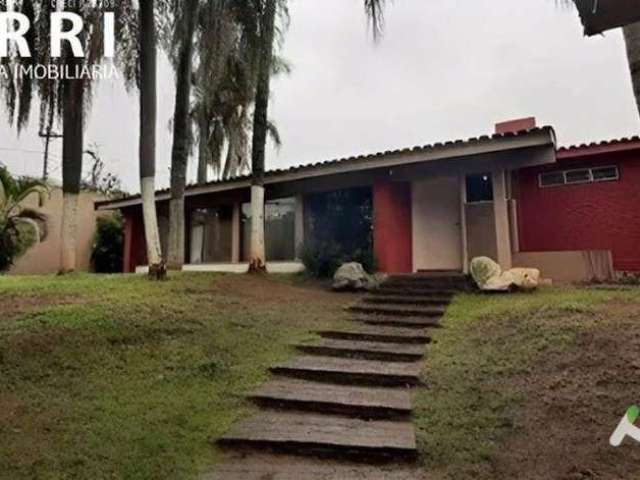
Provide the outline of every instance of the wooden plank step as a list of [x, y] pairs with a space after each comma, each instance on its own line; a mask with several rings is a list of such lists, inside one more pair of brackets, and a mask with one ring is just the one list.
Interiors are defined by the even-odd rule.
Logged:
[[420, 297], [436, 296], [448, 298], [451, 298], [459, 292], [451, 289], [437, 289], [414, 287], [398, 287], [388, 286], [383, 284], [380, 288], [370, 291], [369, 294], [379, 296], [387, 296], [389, 295], [394, 296], [398, 295], [407, 296], [422, 296]]
[[359, 315], [353, 318], [353, 321], [370, 325], [389, 326], [408, 328], [424, 329], [425, 328], [440, 328], [440, 323], [438, 318], [412, 317], [380, 315]]
[[438, 306], [443, 307], [449, 305], [451, 300], [450, 297], [438, 296], [413, 296], [391, 295], [370, 295], [372, 296], [367, 296], [361, 299], [361, 302], [368, 304], [400, 305]]
[[391, 326], [363, 324], [350, 330], [324, 330], [316, 332], [319, 335], [324, 338], [384, 342], [414, 344], [418, 344], [423, 345], [429, 343], [431, 339], [424, 330], [413, 328], [407, 328]]
[[248, 456], [245, 452], [235, 452], [222, 464], [216, 466], [214, 471], [201, 477], [202, 480], [371, 480], [415, 480], [425, 477], [421, 466], [410, 465], [406, 463], [401, 464], [393, 462], [377, 463], [369, 465], [363, 462], [351, 462], [338, 459], [320, 458], [279, 453], [255, 452]]
[[380, 315], [394, 316], [425, 317], [440, 317], [445, 313], [445, 308], [441, 307], [424, 307], [375, 305], [358, 304], [348, 307], [350, 311], [358, 313]]
[[298, 357], [285, 363], [270, 367], [273, 373], [290, 377], [333, 383], [373, 386], [414, 386], [419, 384], [422, 362], [392, 362], [317, 356], [307, 356]]
[[297, 344], [296, 348], [302, 352], [314, 355], [334, 356], [338, 357], [359, 358], [371, 360], [381, 360], [405, 362], [417, 361], [424, 357], [424, 346], [418, 345], [352, 340], [325, 339], [317, 342], [301, 344]]
[[412, 424], [407, 421], [367, 420], [347, 418], [341, 416], [304, 413], [265, 411], [235, 426], [218, 441], [223, 446], [236, 446], [262, 449], [266, 447], [274, 450], [308, 454], [324, 454], [340, 457], [346, 457], [358, 455], [369, 455], [385, 457], [413, 457], [416, 453], [415, 431]]
[[332, 385], [297, 379], [276, 378], [261, 387], [248, 396], [252, 400], [262, 406], [348, 415], [361, 418], [396, 418], [410, 415], [412, 408], [409, 394], [406, 389], [377, 388], [352, 386]]

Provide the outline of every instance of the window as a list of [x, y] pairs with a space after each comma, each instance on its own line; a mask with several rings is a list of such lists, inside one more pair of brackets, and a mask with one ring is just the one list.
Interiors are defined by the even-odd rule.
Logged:
[[611, 181], [618, 180], [619, 178], [618, 168], [614, 166], [608, 167], [601, 167], [592, 169], [593, 181], [596, 182], [607, 181]]
[[546, 187], [547, 186], [552, 186], [563, 185], [565, 181], [564, 174], [563, 172], [547, 172], [549, 173], [544, 173], [540, 175], [540, 186]]
[[233, 210], [231, 206], [221, 206], [211, 208], [195, 209], [190, 212], [190, 239], [189, 262], [194, 264], [231, 262], [232, 257], [232, 218]]
[[490, 173], [484, 173], [486, 174], [470, 175], [466, 177], [466, 193], [467, 203], [473, 203], [493, 201], [493, 191], [492, 178]]
[[[265, 245], [267, 261], [287, 261], [294, 260], [296, 256], [295, 245], [295, 220], [296, 198], [285, 198], [276, 200], [271, 200], [265, 203]], [[243, 261], [250, 261], [251, 216], [251, 207], [248, 203], [242, 205], [242, 255]]]
[[539, 174], [539, 184], [540, 188], [568, 185], [619, 180], [619, 171], [617, 166], [607, 166], [603, 167], [598, 167], [547, 172]]
[[583, 169], [579, 170], [573, 170], [565, 172], [565, 183], [570, 184], [582, 183], [586, 183], [591, 182], [591, 174], [589, 169]]

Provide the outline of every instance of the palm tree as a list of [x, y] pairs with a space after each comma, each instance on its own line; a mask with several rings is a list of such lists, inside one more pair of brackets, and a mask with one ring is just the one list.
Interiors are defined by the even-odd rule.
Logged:
[[23, 178], [14, 179], [5, 167], [0, 167], [0, 272], [5, 272], [12, 266], [15, 259], [25, 252], [30, 245], [44, 240], [47, 235], [47, 229], [46, 216], [33, 209], [20, 206], [29, 196], [38, 195], [40, 205], [44, 202], [49, 189], [42, 180]]
[[[262, 47], [258, 64], [258, 77], [255, 101], [252, 152], [251, 218], [250, 272], [266, 272], [264, 213], [264, 186], [265, 154], [268, 125], [268, 110], [270, 91], [270, 72], [272, 68], [274, 44], [276, 37], [276, 20], [277, 11], [286, 9], [286, 0], [263, 0], [261, 4], [259, 31], [259, 40]], [[383, 25], [383, 12], [385, 0], [364, 0], [364, 8], [370, 23], [374, 39], [378, 39], [382, 31]]]
[[184, 262], [185, 250], [185, 226], [184, 195], [186, 184], [187, 166], [190, 148], [191, 136], [189, 125], [189, 116], [192, 80], [194, 38], [199, 12], [199, 0], [188, 0], [179, 3], [180, 7], [176, 15], [179, 19], [177, 23], [177, 33], [179, 48], [176, 61], [176, 97], [173, 124], [173, 142], [171, 166], [171, 193], [169, 222], [168, 267], [180, 270]]
[[[62, 122], [63, 130], [63, 203], [61, 272], [74, 271], [76, 263], [77, 206], [82, 170], [84, 117], [90, 106], [92, 84], [89, 78], [75, 79], [36, 78], [25, 75], [11, 75], [0, 79], [0, 86], [4, 91], [9, 121], [16, 124], [18, 131], [25, 127], [29, 120], [33, 94], [37, 92], [40, 103], [40, 131], [50, 130], [54, 121]], [[13, 71], [18, 68], [39, 65], [51, 65], [60, 69], [66, 66], [73, 71], [75, 67], [96, 65], [102, 61], [104, 49], [102, 20], [105, 8], [88, 3], [76, 2], [67, 9], [82, 16], [84, 24], [81, 42], [86, 54], [84, 58], [75, 58], [67, 42], [60, 58], [53, 58], [49, 50], [50, 30], [50, 15], [55, 9], [54, 2], [36, 2], [32, 0], [16, 0], [10, 5], [13, 9], [26, 15], [32, 27], [26, 37], [32, 57], [21, 57], [16, 51], [10, 56], [0, 60], [7, 67]], [[125, 0], [113, 3], [116, 20], [116, 34], [121, 30], [121, 21], [128, 16], [121, 14], [131, 8], [131, 0]]]

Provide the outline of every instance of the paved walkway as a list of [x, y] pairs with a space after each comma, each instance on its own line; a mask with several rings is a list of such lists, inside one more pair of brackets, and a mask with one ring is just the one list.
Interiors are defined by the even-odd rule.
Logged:
[[295, 346], [302, 354], [288, 362], [272, 366], [273, 379], [251, 394], [250, 398], [261, 408], [256, 416], [233, 427], [218, 443], [230, 453], [230, 459], [206, 480], [290, 480], [411, 479], [419, 477], [412, 464], [417, 455], [415, 433], [412, 421], [411, 388], [419, 387], [425, 345], [429, 342], [428, 329], [435, 328], [456, 290], [464, 286], [463, 276], [393, 276], [378, 290], [367, 295], [353, 307], [353, 325], [350, 329], [319, 331], [321, 340]]

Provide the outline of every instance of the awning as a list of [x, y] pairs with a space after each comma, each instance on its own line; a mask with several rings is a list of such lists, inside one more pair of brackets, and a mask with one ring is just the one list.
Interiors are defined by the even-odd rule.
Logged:
[[599, 34], [605, 31], [617, 28], [640, 21], [640, 0], [574, 0], [579, 11], [585, 30], [585, 34], [589, 36]]

